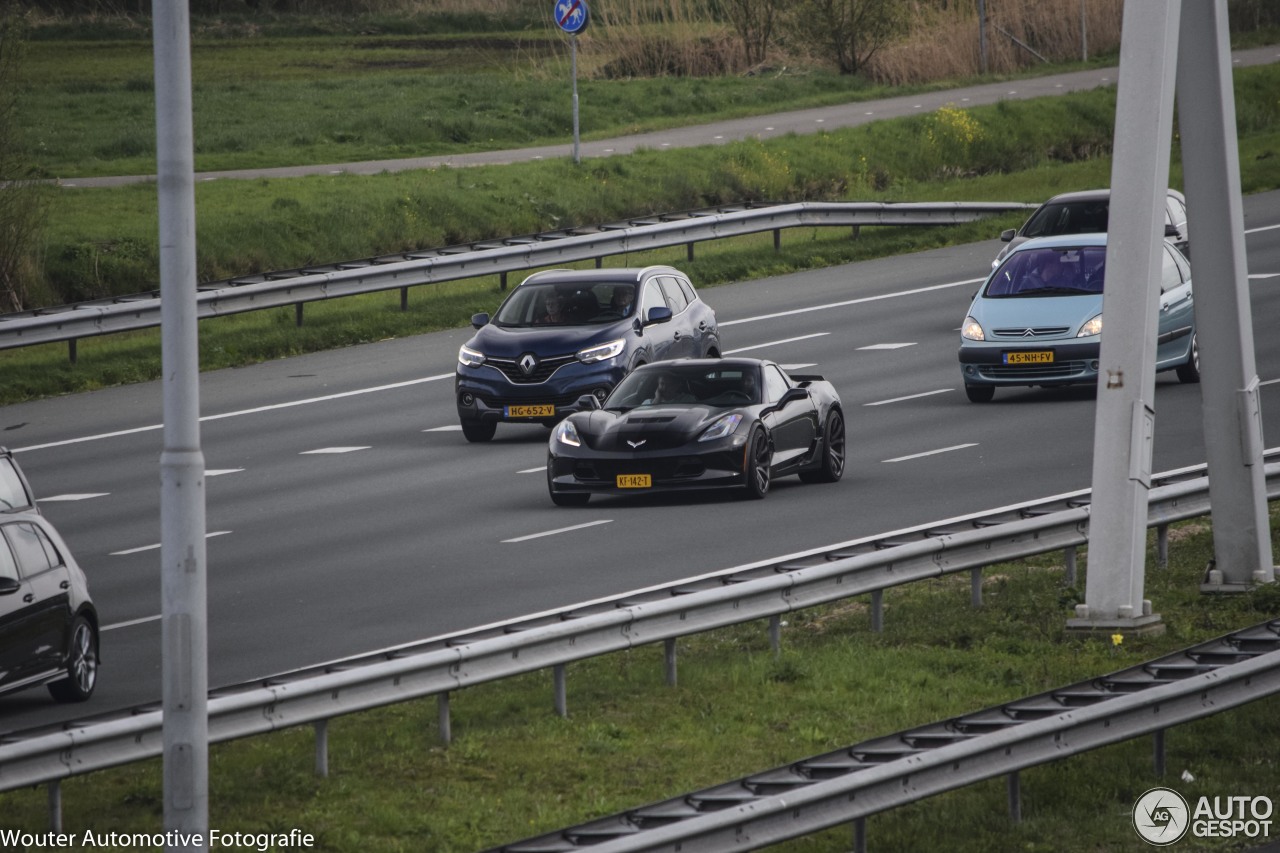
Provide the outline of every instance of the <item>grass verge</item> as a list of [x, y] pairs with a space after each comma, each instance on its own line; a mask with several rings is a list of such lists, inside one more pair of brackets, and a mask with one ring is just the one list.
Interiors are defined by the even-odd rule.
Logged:
[[[790, 615], [780, 656], [773, 655], [765, 623], [751, 623], [680, 640], [678, 687], [665, 686], [661, 643], [582, 662], [568, 668], [569, 717], [553, 714], [550, 673], [542, 672], [461, 691], [451, 699], [454, 743], [445, 749], [436, 737], [436, 702], [424, 699], [339, 719], [330, 724], [330, 777], [318, 778], [312, 772], [313, 735], [307, 727], [213, 747], [210, 765], [210, 825], [224, 832], [309, 832], [323, 851], [472, 851], [546, 832], [879, 736], [976, 710], [1123, 668], [1280, 614], [1280, 593], [1274, 585], [1236, 596], [1202, 596], [1197, 587], [1212, 552], [1212, 534], [1206, 519], [1172, 528], [1169, 566], [1159, 569], [1151, 547], [1145, 589], [1168, 628], [1164, 636], [1113, 641], [1069, 636], [1063, 629], [1080, 592], [1065, 586], [1060, 553], [987, 568], [982, 608], [970, 608], [967, 574], [911, 584], [885, 593], [885, 631], [873, 635], [862, 598]], [[1023, 822], [1009, 823], [1004, 779], [996, 779], [873, 817], [868, 821], [869, 846], [880, 851], [1086, 851], [1143, 849], [1129, 823], [1132, 803], [1161, 780], [1186, 796], [1280, 796], [1280, 755], [1260, 746], [1280, 737], [1274, 696], [1167, 732], [1167, 780], [1154, 778], [1150, 740], [1141, 738], [1022, 772]], [[153, 761], [74, 778], [63, 784], [64, 826], [69, 833], [155, 832], [162, 822], [162, 785], [160, 763]], [[48, 825], [44, 790], [0, 793], [3, 825], [39, 833]], [[777, 850], [844, 851], [851, 846], [851, 829], [844, 826], [781, 845]], [[1237, 844], [1186, 837], [1180, 851], [1239, 849]]]

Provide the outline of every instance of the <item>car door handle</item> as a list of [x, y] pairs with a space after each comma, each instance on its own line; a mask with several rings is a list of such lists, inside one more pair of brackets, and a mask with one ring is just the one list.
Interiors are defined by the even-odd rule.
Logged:
[[27, 593], [23, 598], [24, 603], [32, 603], [34, 600], [34, 595], [31, 593]]
[[682, 337], [681, 336], [680, 332], [678, 330], [673, 333], [675, 334], [674, 335], [673, 340], [678, 340]]
[[60, 589], [64, 590], [69, 589], [70, 585], [69, 581], [65, 580], [60, 583]]

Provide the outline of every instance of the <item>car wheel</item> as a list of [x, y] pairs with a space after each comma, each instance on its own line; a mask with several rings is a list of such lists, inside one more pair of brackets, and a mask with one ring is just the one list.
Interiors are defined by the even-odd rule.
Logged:
[[747, 444], [744, 459], [745, 486], [747, 495], [754, 499], [762, 499], [767, 495], [771, 481], [772, 452], [770, 448], [768, 438], [763, 429], [756, 428]]
[[61, 702], [81, 702], [90, 698], [96, 685], [98, 662], [98, 636], [91, 623], [82, 616], [76, 618], [72, 625], [71, 638], [66, 669], [67, 677], [48, 684], [48, 690], [55, 700]]
[[492, 421], [488, 422], [480, 421], [462, 421], [461, 425], [464, 436], [468, 442], [478, 443], [490, 441], [495, 436], [497, 423]]
[[966, 384], [964, 389], [969, 400], [976, 403], [990, 402], [993, 398], [995, 389], [993, 386], [971, 385]]
[[1197, 337], [1193, 332], [1188, 358], [1186, 362], [1176, 368], [1176, 374], [1179, 380], [1184, 383], [1198, 383], [1200, 379], [1200, 358], [1199, 354]]
[[846, 439], [844, 419], [840, 410], [833, 408], [828, 415], [824, 428], [823, 450], [819, 466], [814, 470], [802, 472], [800, 476], [801, 481], [807, 483], [834, 483], [841, 479], [845, 465], [846, 453]]

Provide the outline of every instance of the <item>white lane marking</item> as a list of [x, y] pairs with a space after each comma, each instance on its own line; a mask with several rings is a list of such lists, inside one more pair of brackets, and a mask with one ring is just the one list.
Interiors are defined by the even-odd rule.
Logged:
[[821, 332], [760, 344], [725, 351], [723, 355], [730, 355], [800, 341], [825, 336], [831, 334], [828, 332]]
[[933, 395], [950, 392], [955, 389], [945, 388], [910, 395], [901, 397], [862, 404], [865, 406], [878, 406], [916, 399]]
[[1259, 384], [1260, 386], [1265, 385], [1269, 385], [1273, 384], [1280, 383], [1280, 378], [1275, 379], [1262, 381]]
[[509, 539], [501, 540], [504, 543], [518, 543], [534, 539], [578, 530], [600, 525], [611, 523], [613, 519], [604, 519], [595, 521], [563, 528], [547, 531]]
[[1249, 274], [1248, 277], [1250, 279], [1257, 279], [1259, 280], [1272, 278], [1280, 275], [1280, 273], [1260, 273], [1258, 274]]
[[338, 446], [334, 447], [322, 448], [300, 452], [299, 455], [341, 454], [370, 449], [370, 446]]
[[232, 469], [208, 469], [204, 472], [206, 477], [213, 477], [242, 472], [246, 469], [240, 468], [236, 468]]
[[883, 460], [885, 463], [905, 461], [926, 457], [956, 450], [977, 446], [977, 443], [967, 443], [948, 447], [909, 455]]
[[[151, 545], [114, 552], [110, 552], [109, 556], [116, 556], [129, 555], [159, 549], [162, 547], [161, 543], [157, 543]], [[225, 530], [206, 533], [206, 539], [229, 534], [233, 531]]]
[[424, 429], [423, 432], [445, 432], [456, 431], [460, 432], [463, 427], [459, 424], [458, 424], [439, 427]]
[[37, 503], [43, 503], [85, 500], [109, 495], [109, 493], [71, 493], [61, 495], [39, 498]]
[[886, 343], [870, 345], [855, 348], [859, 350], [892, 350], [914, 346], [915, 342], [907, 343]]
[[976, 278], [875, 296], [857, 298], [839, 302], [740, 319], [718, 322], [719, 327], [728, 326], [824, 310], [913, 295], [977, 283], [985, 281], [986, 277]]
[[544, 465], [539, 467], [526, 469], [521, 470], [516, 473], [520, 474], [525, 474], [543, 472], [547, 470], [547, 466]]
[[[289, 402], [201, 417], [200, 423], [289, 408], [357, 396], [380, 391], [397, 389], [428, 382], [454, 378], [455, 373], [448, 373], [395, 383]], [[13, 448], [12, 453], [44, 449], [103, 439], [123, 436], [162, 429], [164, 424], [155, 424], [136, 428], [20, 448]]]
[[1267, 226], [1262, 226], [1250, 229], [1245, 229], [1244, 233], [1247, 235], [1280, 228], [1280, 223], [1275, 225]]
[[144, 617], [104, 626], [99, 630], [104, 631], [113, 630], [161, 620], [162, 615], [154, 615], [156, 616]]

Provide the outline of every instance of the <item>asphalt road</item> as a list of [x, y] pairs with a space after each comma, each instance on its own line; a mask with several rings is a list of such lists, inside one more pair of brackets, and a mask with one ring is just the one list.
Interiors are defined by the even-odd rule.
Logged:
[[[585, 509], [554, 508], [544, 490], [545, 427], [503, 425], [490, 445], [468, 445], [458, 430], [451, 396], [454, 359], [469, 330], [448, 331], [204, 374], [201, 383], [207, 502], [210, 685], [217, 686], [861, 537], [1089, 487], [1093, 441], [1093, 389], [1001, 391], [990, 405], [965, 400], [956, 359], [960, 320], [1000, 243], [993, 241], [719, 287], [702, 292], [718, 313], [726, 353], [757, 355], [828, 377], [842, 394], [850, 427], [850, 462], [844, 481], [825, 487], [780, 480], [762, 503], [723, 494], [594, 499]], [[16, 450], [49, 518], [60, 528], [86, 571], [105, 624], [100, 690], [88, 707], [56, 707], [41, 689], [0, 697], [0, 732], [159, 699], [159, 481], [161, 386], [150, 383], [0, 408], [0, 441]], [[1280, 192], [1245, 198], [1247, 241], [1266, 436], [1280, 435], [1280, 337], [1269, 333], [1280, 313]], [[1162, 373], [1157, 383], [1156, 472], [1204, 462], [1199, 388]]]

